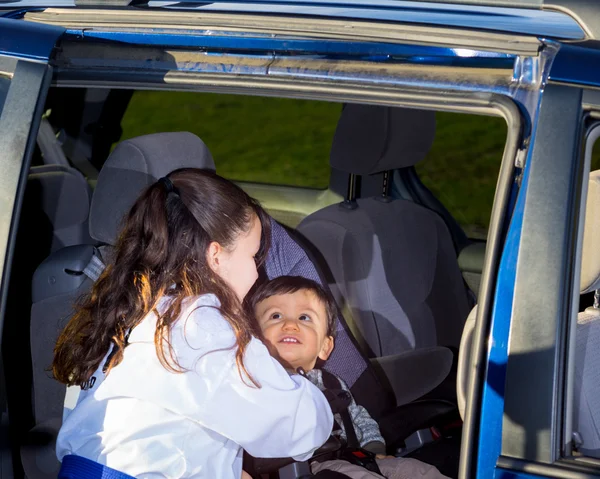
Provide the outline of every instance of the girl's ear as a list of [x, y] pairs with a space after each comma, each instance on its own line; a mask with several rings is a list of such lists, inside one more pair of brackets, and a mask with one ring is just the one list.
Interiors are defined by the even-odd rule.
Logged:
[[207, 262], [209, 266], [214, 273], [218, 275], [220, 271], [221, 267], [222, 258], [221, 258], [223, 250], [222, 246], [217, 242], [214, 241], [209, 244], [206, 255]]

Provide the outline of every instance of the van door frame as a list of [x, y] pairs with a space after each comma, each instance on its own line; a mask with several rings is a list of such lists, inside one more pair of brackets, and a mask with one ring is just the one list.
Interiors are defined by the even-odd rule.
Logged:
[[[0, 91], [0, 183], [0, 267], [0, 345], [4, 326], [8, 286], [17, 228], [28, 172], [45, 101], [52, 77], [52, 69], [48, 63], [58, 40], [65, 30], [61, 28], [34, 24], [0, 17], [0, 77], [9, 82], [5, 92]], [[6, 388], [4, 370], [5, 357], [0, 362], [0, 453], [0, 479], [22, 476], [18, 447], [11, 439], [10, 418], [5, 394]]]

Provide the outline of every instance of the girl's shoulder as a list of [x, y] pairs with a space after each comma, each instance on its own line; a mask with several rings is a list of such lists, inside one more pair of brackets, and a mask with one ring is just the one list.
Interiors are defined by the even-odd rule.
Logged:
[[234, 335], [233, 329], [221, 312], [220, 307], [220, 302], [214, 294], [206, 294], [197, 297], [189, 298], [182, 304], [182, 312], [179, 319], [174, 327], [181, 330], [184, 334], [188, 341], [196, 336], [203, 338], [219, 336], [228, 337]]
[[[180, 314], [172, 324], [170, 331], [170, 340], [176, 349], [185, 349], [189, 348], [204, 349], [210, 347], [211, 343], [221, 345], [225, 344], [230, 345], [231, 341], [235, 336], [233, 329], [220, 312], [220, 302], [214, 294], [206, 294], [199, 296], [187, 298], [182, 302]], [[157, 315], [153, 312], [147, 315], [131, 332], [128, 343], [154, 343], [157, 323]], [[163, 314], [169, 307], [172, 299], [167, 296], [160, 299], [157, 305], [157, 310]]]
[[197, 296], [190, 297], [184, 300], [183, 305], [183, 309], [190, 309], [209, 308], [215, 310], [220, 311], [221, 304], [219, 300], [216, 295], [211, 293], [208, 293]]

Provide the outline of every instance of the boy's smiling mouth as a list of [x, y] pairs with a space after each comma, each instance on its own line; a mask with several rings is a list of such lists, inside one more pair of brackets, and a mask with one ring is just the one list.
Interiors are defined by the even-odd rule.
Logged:
[[279, 340], [279, 343], [290, 344], [302, 344], [300, 340], [298, 338], [291, 336], [285, 336]]

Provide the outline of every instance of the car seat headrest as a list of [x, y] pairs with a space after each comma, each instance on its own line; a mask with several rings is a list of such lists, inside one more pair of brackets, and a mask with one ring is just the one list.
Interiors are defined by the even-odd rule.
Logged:
[[110, 155], [100, 172], [92, 200], [89, 223], [91, 237], [102, 243], [115, 245], [122, 219], [128, 212], [144, 189], [160, 178], [179, 168], [191, 167], [215, 170], [214, 162], [210, 151], [201, 139], [189, 132], [171, 132], [152, 134], [138, 137], [121, 142]]
[[590, 292], [600, 288], [600, 170], [590, 173], [586, 209], [583, 244], [580, 290], [582, 294]]
[[23, 214], [27, 215], [26, 221], [19, 227], [29, 229], [29, 224], [33, 228], [30, 232], [40, 238], [44, 237], [49, 239], [48, 245], [49, 250], [42, 249], [45, 258], [48, 254], [66, 246], [89, 242], [88, 223], [91, 191], [86, 179], [79, 171], [71, 167], [57, 164], [31, 166], [28, 177], [26, 194], [23, 201]]
[[366, 105], [346, 104], [342, 111], [333, 140], [330, 157], [330, 163], [333, 168], [358, 175], [373, 174], [414, 165], [424, 159], [431, 147], [435, 136], [435, 112], [431, 111]]

